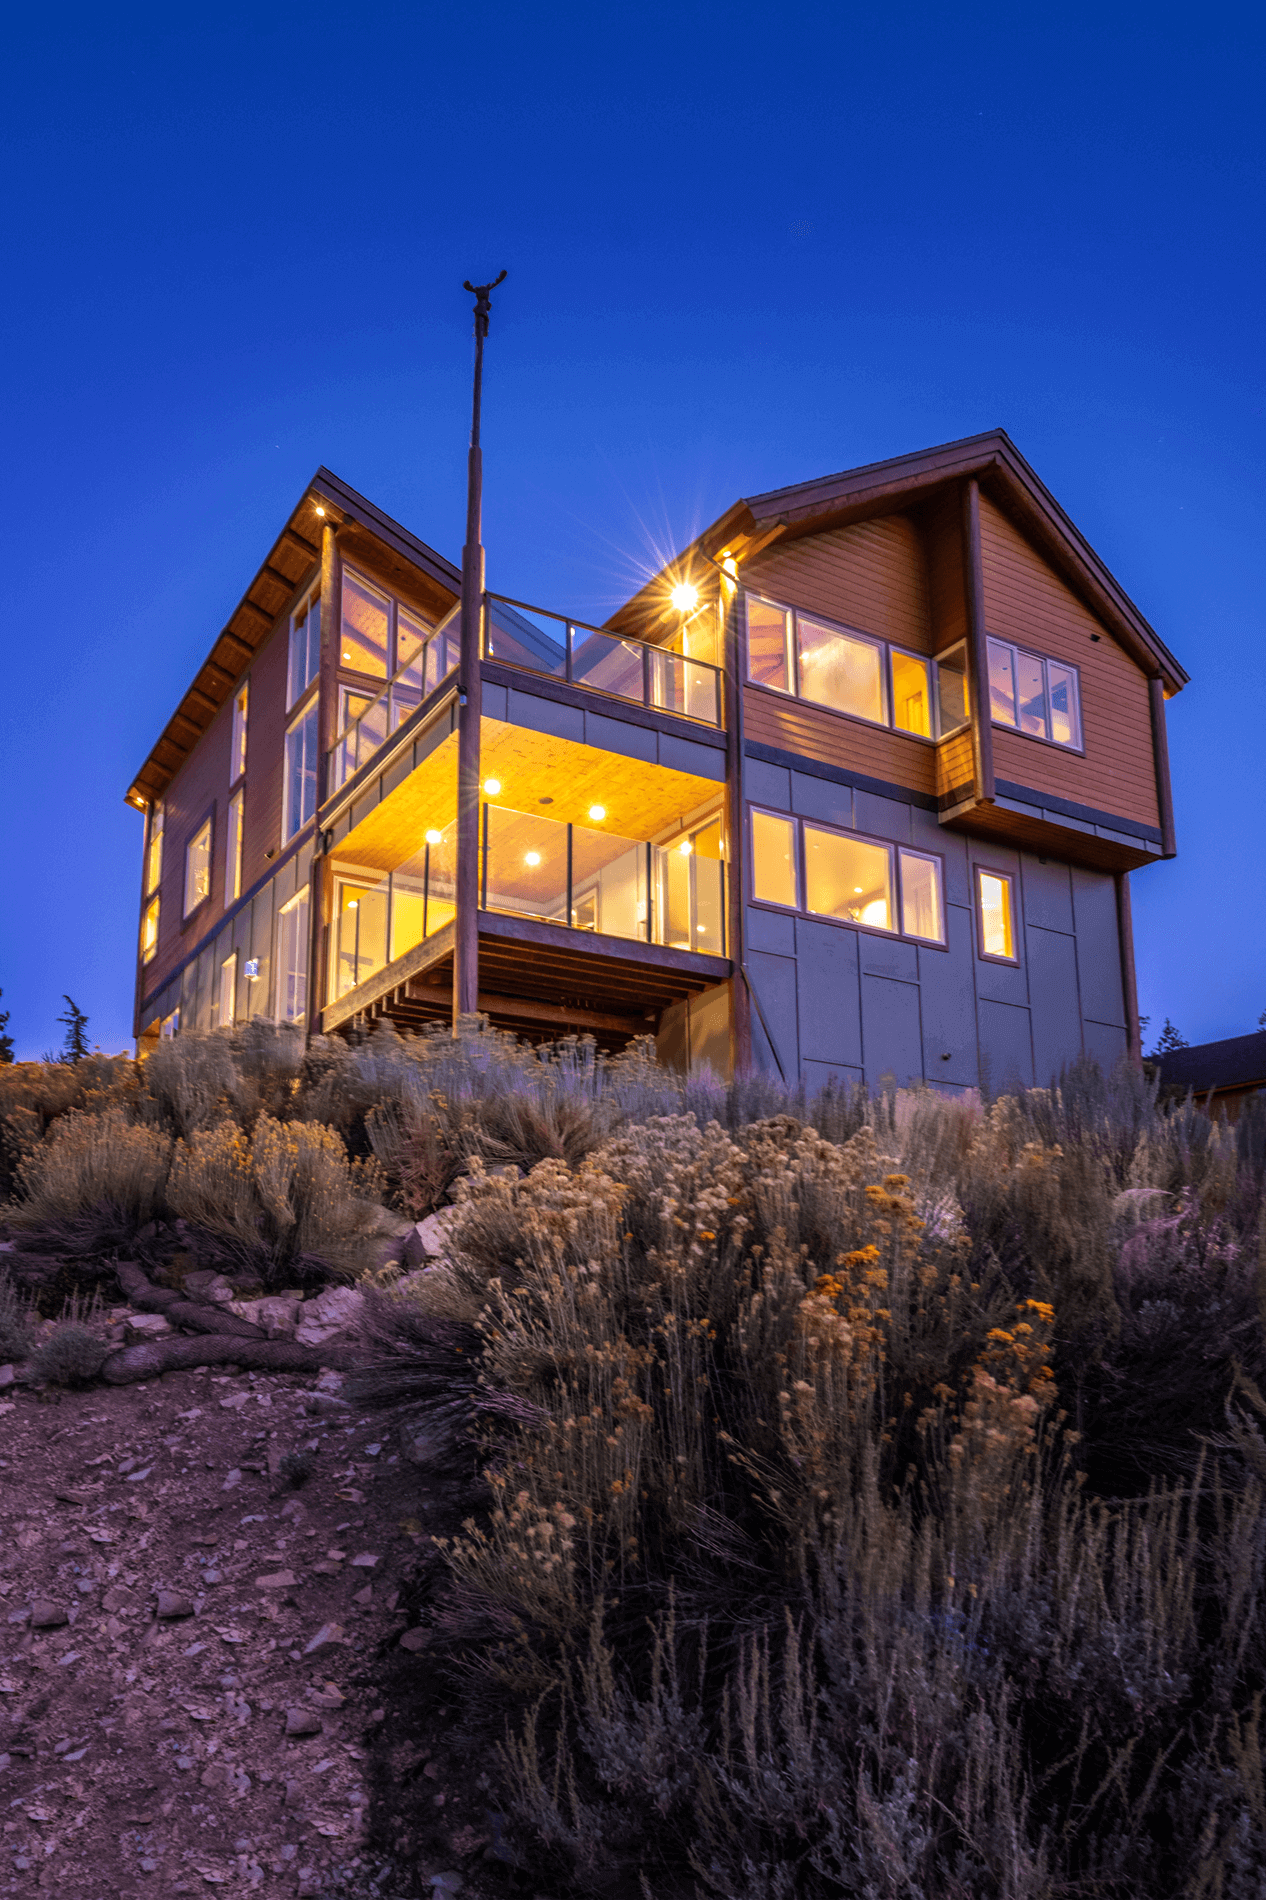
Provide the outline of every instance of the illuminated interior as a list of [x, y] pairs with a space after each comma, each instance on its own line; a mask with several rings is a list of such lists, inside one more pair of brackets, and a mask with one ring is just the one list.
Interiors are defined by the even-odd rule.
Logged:
[[927, 737], [933, 737], [932, 706], [930, 684], [931, 668], [928, 661], [893, 648], [891, 652], [893, 723], [897, 729]]
[[385, 679], [388, 673], [391, 609], [391, 599], [351, 569], [345, 567], [342, 578], [339, 665], [353, 671]]
[[789, 611], [749, 595], [746, 610], [749, 678], [784, 692], [794, 692], [791, 643], [792, 637], [792, 615]]
[[800, 696], [840, 711], [876, 722], [886, 721], [882, 645], [798, 615]]
[[806, 908], [812, 913], [887, 931], [893, 929], [892, 849], [842, 833], [805, 825]]
[[977, 879], [982, 951], [985, 956], [1015, 960], [1011, 880], [1005, 875], [991, 873], [978, 868]]
[[798, 883], [796, 871], [796, 821], [754, 809], [751, 814], [753, 861], [753, 894], [756, 900], [794, 907], [798, 901]]
[[209, 817], [199, 828], [187, 847], [184, 901], [184, 912], [187, 917], [211, 892], [211, 864], [212, 822]]
[[875, 930], [893, 932], [940, 944], [946, 940], [941, 861], [939, 857], [754, 808], [750, 809], [754, 899], [798, 909], [798, 835], [803, 832], [805, 892], [802, 906], [810, 914]]
[[[724, 954], [724, 878], [720, 788], [716, 782], [487, 718], [482, 722], [481, 907], [598, 934], [649, 940], [713, 954]], [[451, 922], [454, 915], [457, 735], [451, 732], [337, 847], [333, 860], [335, 902], [331, 925], [329, 1001], [344, 995]]]

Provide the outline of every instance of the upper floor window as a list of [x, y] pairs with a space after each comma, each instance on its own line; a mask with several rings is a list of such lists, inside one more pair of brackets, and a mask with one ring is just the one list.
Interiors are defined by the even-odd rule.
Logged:
[[987, 642], [989, 674], [990, 710], [992, 721], [1063, 746], [1082, 748], [1078, 674], [1076, 668], [990, 637]]
[[229, 784], [234, 786], [246, 771], [249, 683], [244, 681], [234, 697], [233, 706]]
[[937, 739], [967, 723], [965, 649], [960, 645], [934, 660], [907, 651], [875, 637], [752, 595], [746, 601], [748, 679], [863, 720], [927, 739]]
[[344, 669], [379, 679], [394, 677], [407, 667], [421, 652], [438, 624], [436, 617], [396, 599], [351, 568], [343, 568], [339, 663]]
[[812, 915], [938, 944], [945, 943], [942, 867], [939, 857], [789, 816], [752, 809], [751, 816], [753, 897], [761, 901], [804, 910]]
[[243, 850], [243, 788], [239, 787], [230, 798], [227, 815], [226, 836], [225, 903], [234, 902], [241, 894]]
[[285, 762], [283, 842], [289, 841], [314, 816], [316, 805], [317, 748], [318, 737], [317, 718], [318, 708], [315, 700], [303, 715], [290, 726], [285, 736]]
[[187, 918], [211, 894], [211, 862], [213, 821], [209, 815], [199, 827], [187, 845], [186, 854], [184, 896], [184, 914]]
[[146, 850], [144, 888], [147, 896], [157, 891], [161, 879], [163, 854], [163, 842], [165, 822], [165, 807], [163, 801], [155, 801], [150, 808], [148, 834]]
[[1010, 962], [1016, 961], [1013, 891], [1013, 881], [1010, 875], [977, 866], [976, 871], [976, 885], [979, 950], [982, 957]]
[[278, 912], [276, 1014], [284, 1021], [302, 1020], [306, 1012], [309, 921], [309, 887], [305, 887]]
[[143, 911], [141, 939], [141, 961], [147, 963], [153, 959], [157, 951], [160, 910], [160, 897], [156, 892], [146, 903]]
[[294, 705], [317, 675], [320, 655], [320, 598], [317, 593], [308, 597], [291, 618], [287, 694], [287, 708]]

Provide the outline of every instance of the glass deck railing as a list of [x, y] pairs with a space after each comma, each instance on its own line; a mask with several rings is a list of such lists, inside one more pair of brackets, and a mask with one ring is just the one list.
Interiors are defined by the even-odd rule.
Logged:
[[371, 757], [448, 674], [457, 668], [460, 642], [460, 607], [454, 607], [393, 677], [376, 699], [339, 735], [330, 751], [330, 768], [327, 777], [328, 796], [339, 789]]
[[481, 869], [481, 908], [579, 930], [724, 955], [724, 867], [719, 854], [720, 826], [716, 819], [664, 847], [485, 803], [483, 810]]
[[723, 723], [721, 670], [713, 664], [634, 639], [615, 635], [505, 597], [487, 595], [484, 657], [659, 710], [671, 712], [718, 728]]

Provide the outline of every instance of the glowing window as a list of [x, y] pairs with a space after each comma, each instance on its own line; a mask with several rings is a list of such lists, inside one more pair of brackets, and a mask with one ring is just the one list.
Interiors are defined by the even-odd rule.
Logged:
[[165, 815], [165, 805], [160, 800], [151, 806], [146, 861], [145, 890], [147, 895], [156, 891], [161, 880]]
[[899, 859], [902, 909], [902, 929], [904, 934], [937, 943], [943, 943], [945, 937], [941, 866], [937, 858], [901, 848], [898, 854]]
[[757, 900], [795, 907], [799, 898], [795, 848], [796, 821], [754, 809], [751, 814], [753, 865], [753, 895]]
[[343, 574], [341, 624], [339, 644], [339, 665], [350, 670], [385, 679], [388, 673], [388, 656], [390, 635], [391, 601], [350, 569]]
[[229, 782], [232, 786], [241, 778], [246, 768], [249, 683], [243, 683], [235, 695], [233, 705]]
[[893, 930], [893, 852], [891, 847], [805, 824], [806, 909], [811, 913], [880, 930]]
[[292, 618], [290, 637], [287, 697], [287, 706], [293, 706], [316, 676], [319, 666], [320, 644], [320, 596], [310, 596]]
[[226, 831], [225, 903], [231, 903], [240, 897], [242, 882], [243, 832], [242, 827], [243, 805], [243, 792], [240, 788], [229, 800]]
[[931, 691], [930, 684], [931, 667], [929, 661], [895, 649], [891, 649], [893, 724], [897, 729], [927, 737], [933, 736]]
[[1015, 700], [1012, 648], [990, 638], [987, 642], [991, 720], [1013, 726], [1016, 724]]
[[981, 955], [1016, 962], [1011, 878], [1004, 874], [987, 871], [978, 866], [976, 874]]
[[158, 938], [160, 907], [160, 898], [156, 893], [145, 905], [142, 921], [141, 952], [142, 962], [149, 963], [156, 953]]
[[189, 916], [211, 894], [211, 878], [212, 820], [208, 817], [197, 830], [186, 849], [184, 901], [184, 915]]

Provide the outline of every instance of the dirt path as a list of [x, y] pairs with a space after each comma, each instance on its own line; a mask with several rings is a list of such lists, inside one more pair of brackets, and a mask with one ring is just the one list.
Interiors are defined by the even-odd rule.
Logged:
[[[148, 1385], [39, 1396], [17, 1385], [0, 1388], [0, 1897], [62, 1891], [76, 1900], [114, 1900], [198, 1893], [273, 1895], [483, 1893], [488, 1834], [478, 1779], [452, 1777], [432, 1710], [433, 1747], [417, 1731], [425, 1701], [425, 1658], [401, 1647], [411, 1574], [423, 1536], [417, 1480], [380, 1420], [356, 1417], [338, 1396], [342, 1376], [226, 1374], [215, 1369], [170, 1374]], [[313, 1475], [297, 1490], [277, 1470], [286, 1453], [307, 1449]], [[386, 1848], [402, 1854], [389, 1876], [379, 1872]]]

